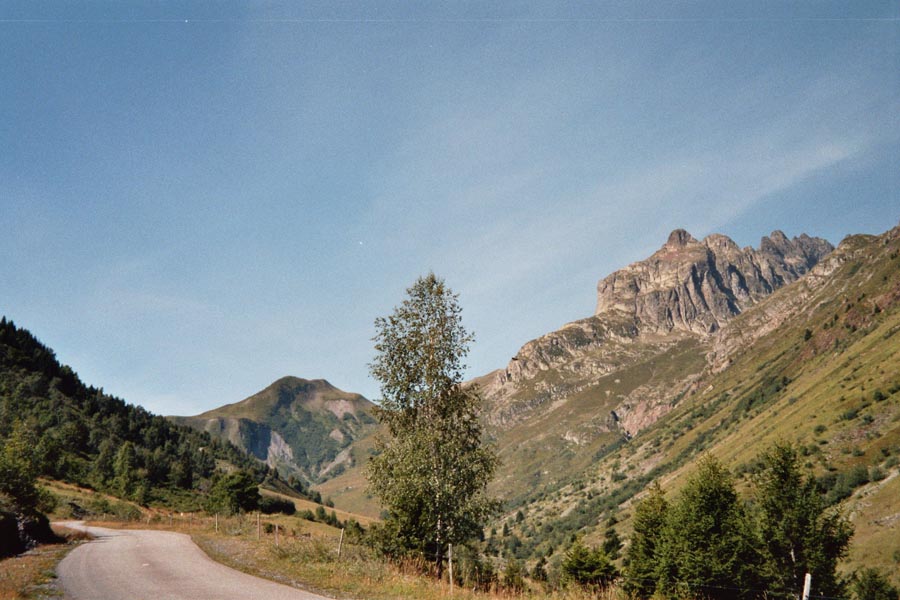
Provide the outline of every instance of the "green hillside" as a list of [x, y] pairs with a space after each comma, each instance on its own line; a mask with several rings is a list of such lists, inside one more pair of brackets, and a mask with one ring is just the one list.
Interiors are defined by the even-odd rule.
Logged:
[[[852, 236], [803, 279], [780, 290], [734, 319], [711, 342], [706, 362], [689, 388], [672, 396], [666, 415], [607, 453], [598, 453], [585, 469], [564, 467], [559, 481], [547, 481], [519, 500], [515, 498], [504, 521], [517, 541], [508, 546], [521, 558], [557, 553], [574, 532], [599, 544], [608, 517], [617, 516], [619, 533], [626, 538], [630, 527], [631, 501], [653, 480], [670, 493], [678, 488], [701, 454], [710, 453], [722, 460], [744, 481], [749, 482], [756, 471], [758, 454], [778, 440], [800, 444], [808, 468], [818, 477], [821, 492], [830, 503], [839, 504], [856, 526], [847, 568], [866, 564], [897, 573], [900, 556], [900, 496], [897, 492], [900, 451], [900, 306], [900, 227], [880, 236]], [[536, 443], [535, 452], [521, 461], [547, 465], [559, 460], [556, 450], [542, 455]], [[661, 369], [637, 366], [645, 379], [660, 375]], [[507, 455], [506, 469], [520, 469], [516, 451]], [[597, 415], [607, 413], [605, 404], [596, 403]], [[539, 429], [549, 432], [555, 425], [550, 422]]]

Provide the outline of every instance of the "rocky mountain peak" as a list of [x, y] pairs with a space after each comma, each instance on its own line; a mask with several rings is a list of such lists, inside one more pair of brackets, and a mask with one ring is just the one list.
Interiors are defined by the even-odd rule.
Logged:
[[697, 243], [697, 240], [689, 233], [683, 229], [676, 229], [670, 233], [666, 246], [667, 248], [676, 249], [682, 248], [686, 246], [690, 243]]
[[670, 235], [665, 245], [648, 259], [640, 261], [610, 275], [599, 282], [596, 315], [613, 314], [632, 318], [641, 333], [665, 333], [676, 329], [706, 335], [717, 331], [723, 323], [782, 286], [799, 278], [834, 249], [826, 240], [803, 235], [790, 239], [781, 231], [777, 230], [762, 238], [759, 249], [741, 248], [725, 235], [711, 234], [700, 243], [684, 229], [676, 229]]

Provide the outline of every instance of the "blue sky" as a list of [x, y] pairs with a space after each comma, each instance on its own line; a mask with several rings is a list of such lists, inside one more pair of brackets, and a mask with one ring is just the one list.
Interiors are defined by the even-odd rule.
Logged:
[[374, 319], [390, 312], [416, 277], [433, 269], [459, 294], [465, 323], [477, 336], [468, 361], [472, 377], [503, 366], [524, 342], [593, 312], [596, 280], [660, 247], [671, 229], [684, 226], [698, 238], [719, 231], [748, 246], [775, 229], [822, 236], [836, 243], [847, 233], [880, 233], [900, 220], [900, 4], [889, 2], [423, 2], [298, 3], [154, 2], [0, 2], [0, 312], [36, 334], [89, 383], [161, 414], [192, 414], [249, 396], [284, 374], [321, 379], [376, 399], [379, 386], [369, 377]]

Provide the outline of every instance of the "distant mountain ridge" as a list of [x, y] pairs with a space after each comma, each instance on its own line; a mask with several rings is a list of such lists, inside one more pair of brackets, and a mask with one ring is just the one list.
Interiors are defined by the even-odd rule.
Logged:
[[664, 333], [676, 329], [702, 334], [713, 334], [728, 320], [781, 287], [799, 279], [834, 249], [828, 241], [803, 235], [790, 239], [781, 231], [774, 231], [770, 236], [762, 238], [759, 249], [741, 248], [727, 236], [715, 233], [699, 242], [682, 228], [671, 233], [665, 245], [648, 259], [634, 263], [609, 275], [598, 283], [597, 316], [619, 311], [628, 318], [633, 318], [638, 331]]
[[355, 440], [368, 434], [376, 425], [371, 413], [373, 404], [361, 395], [340, 390], [323, 379], [309, 380], [290, 376], [279, 379], [261, 391], [241, 401], [223, 406], [192, 417], [170, 417], [173, 421], [193, 427], [234, 443], [259, 460], [280, 471], [287, 477], [294, 476], [309, 483], [336, 476], [355, 461], [349, 449]]
[[[561, 405], [568, 398], [589, 393], [600, 385], [605, 414], [599, 423], [595, 414], [582, 420], [593, 423], [588, 427], [572, 422], [582, 431], [568, 430], [562, 435], [585, 442], [608, 436], [631, 435], [654, 422], [666, 409], [667, 400], [690, 387], [705, 366], [709, 340], [724, 324], [784, 286], [798, 280], [835, 249], [828, 241], [803, 234], [790, 240], [779, 230], [762, 239], [758, 249], [740, 247], [725, 235], [712, 234], [700, 242], [683, 229], [675, 229], [656, 253], [602, 278], [597, 286], [597, 306], [594, 316], [574, 322], [525, 344], [504, 369], [478, 379], [488, 403], [488, 421], [501, 430], [530, 419], [533, 412]], [[593, 413], [598, 407], [596, 401], [584, 398], [583, 409]], [[648, 369], [657, 376], [642, 376]]]

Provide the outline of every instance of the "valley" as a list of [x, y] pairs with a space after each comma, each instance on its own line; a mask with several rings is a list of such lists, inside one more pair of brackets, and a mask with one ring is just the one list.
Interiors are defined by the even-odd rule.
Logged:
[[[780, 442], [796, 445], [827, 503], [848, 517], [855, 530], [842, 572], [870, 566], [895, 574], [900, 552], [900, 312], [900, 226], [877, 236], [850, 236], [833, 249], [827, 242], [804, 236], [790, 240], [777, 232], [763, 239], [759, 249], [742, 249], [720, 234], [699, 241], [677, 229], [655, 255], [599, 280], [597, 312], [524, 344], [506, 366], [469, 381], [483, 397], [482, 422], [502, 464], [489, 490], [503, 501], [503, 512], [488, 525], [483, 551], [498, 562], [515, 560], [531, 570], [538, 561], [558, 570], [572, 538], [600, 547], [613, 531], [628, 547], [636, 505], [654, 481], [671, 497], [684, 485], [703, 456], [714, 456], [733, 473], [738, 490], [751, 490], [759, 469], [759, 455]], [[253, 469], [269, 495], [297, 505], [311, 515], [323, 501], [339, 509], [339, 521], [375, 522], [382, 510], [368, 490], [364, 469], [380, 431], [373, 402], [320, 380], [285, 376], [249, 398], [190, 417], [168, 417], [168, 427], [152, 416], [154, 432], [173, 426], [184, 441], [172, 449], [195, 447], [202, 456], [156, 467], [148, 429], [98, 421], [122, 441], [104, 450], [98, 436], [51, 425], [37, 403], [30, 409], [43, 427], [37, 432], [38, 448], [59, 442], [64, 431], [84, 448], [63, 462], [39, 462], [32, 467], [44, 474], [90, 486], [145, 504], [199, 509], [206, 502], [189, 491], [208, 489], [219, 477], [199, 446], [211, 446], [230, 463]], [[6, 320], [5, 417], [11, 424], [12, 406], [24, 406], [23, 385], [67, 410], [76, 424], [91, 419], [96, 401], [120, 411], [133, 410], [81, 383], [68, 367], [54, 365], [51, 351]], [[129, 439], [134, 446], [133, 484], [119, 465], [122, 447]], [[139, 410], [132, 419], [148, 419]]]

